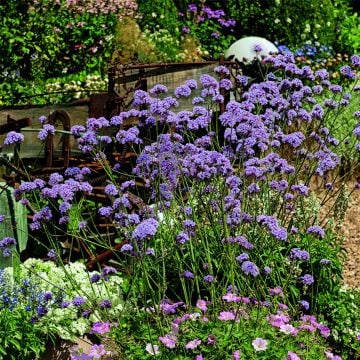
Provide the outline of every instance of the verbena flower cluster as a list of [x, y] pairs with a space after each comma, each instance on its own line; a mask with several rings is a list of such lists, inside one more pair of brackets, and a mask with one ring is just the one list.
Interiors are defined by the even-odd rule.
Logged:
[[[334, 222], [328, 221], [331, 216], [321, 217], [319, 209], [334, 193], [335, 210], [344, 205], [336, 189], [341, 156], [337, 152], [338, 145], [345, 140], [332, 137], [333, 124], [359, 88], [350, 86], [355, 84], [360, 59], [357, 55], [340, 71], [344, 79], [343, 86], [331, 84], [326, 69], [314, 71], [308, 66], [298, 68], [292, 55], [288, 54], [265, 58], [264, 65], [268, 70], [265, 80], [257, 83], [242, 76], [231, 83], [229, 69], [217, 67], [214, 75], [204, 74], [199, 81], [189, 80], [170, 94], [164, 85], [156, 85], [148, 92], [135, 90], [131, 108], [109, 119], [92, 117], [83, 125], [73, 125], [71, 132], [76, 137], [80, 150], [104, 168], [107, 180], [104, 186], [104, 196], [107, 200], [98, 208], [98, 215], [114, 227], [116, 240], [121, 239], [122, 245], [118, 252], [113, 251], [118, 263], [126, 268], [130, 265], [134, 282], [141, 290], [135, 301], [140, 308], [151, 304], [150, 313], [174, 314], [181, 308], [193, 305], [196, 298], [200, 311], [172, 324], [172, 331], [150, 336], [148, 352], [157, 353], [161, 344], [168, 349], [178, 349], [182, 325], [199, 318], [206, 324], [207, 307], [221, 303], [220, 294], [226, 294], [224, 300], [232, 305], [211, 314], [218, 323], [230, 322], [239, 330], [242, 319], [248, 315], [245, 305], [255, 304], [267, 309], [268, 301], [264, 295], [269, 287], [282, 303], [284, 297], [292, 309], [302, 316], [298, 325], [290, 324], [290, 315], [283, 312], [288, 305], [280, 305], [279, 312], [269, 315], [271, 325], [286, 335], [318, 331], [325, 339], [330, 332], [325, 326], [307, 314], [317, 305], [317, 295], [339, 275]], [[77, 200], [94, 192], [91, 184], [92, 169], [85, 167], [70, 167], [63, 173], [53, 173], [47, 178], [24, 182], [15, 190], [15, 197], [33, 211], [32, 229], [39, 230], [51, 221], [64, 226], [69, 231], [76, 221], [83, 234], [91, 234], [91, 228], [83, 220]], [[108, 148], [113, 145], [118, 149], [130, 149], [138, 155], [131, 171], [126, 173], [122, 161], [110, 167]], [[212, 336], [207, 340], [197, 335], [183, 343], [186, 352], [202, 348], [205, 342], [211, 346]], [[249, 340], [255, 352], [266, 351], [271, 344], [262, 333]], [[239, 86], [243, 89], [240, 101], [231, 98], [221, 115], [218, 108], [232, 89]], [[84, 297], [80, 295], [68, 300], [67, 308], [88, 311]], [[360, 149], [357, 127], [348, 135], [354, 139], [346, 152], [357, 154]], [[321, 199], [316, 197], [310, 185], [315, 177], [326, 195]], [[139, 184], [145, 201], [140, 208], [133, 199]], [[106, 297], [98, 304], [101, 309], [113, 308], [114, 299]], [[179, 102], [190, 97], [193, 101], [187, 110], [178, 110]], [[109, 248], [109, 244], [99, 238], [98, 243], [89, 243], [92, 248]], [[94, 283], [110, 274], [93, 274], [90, 279]], [[138, 118], [137, 126], [128, 126], [129, 119]], [[246, 349], [234, 349], [234, 359]], [[74, 207], [77, 212], [77, 220], [70, 220]], [[290, 359], [296, 356], [295, 351], [286, 355]], [[30, 203], [34, 197], [39, 200], [35, 205]], [[106, 268], [105, 272], [112, 272], [116, 269]], [[86, 243], [87, 236], [80, 238]]]

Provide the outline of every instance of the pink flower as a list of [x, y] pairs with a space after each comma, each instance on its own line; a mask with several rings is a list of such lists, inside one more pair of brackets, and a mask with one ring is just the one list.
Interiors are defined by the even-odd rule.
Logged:
[[289, 351], [288, 352], [285, 360], [301, 360], [301, 359], [296, 353]]
[[198, 301], [197, 299], [196, 307], [203, 311], [204, 312], [206, 312], [208, 310], [207, 305], [211, 303], [208, 301], [199, 299]]
[[99, 334], [104, 334], [110, 332], [111, 328], [110, 330], [111, 325], [110, 322], [95, 322], [92, 326], [92, 332]]
[[175, 347], [177, 343], [177, 337], [175, 335], [171, 334], [167, 334], [163, 337], [159, 337], [159, 339], [165, 347], [169, 348], [171, 349]]
[[340, 356], [336, 355], [335, 355], [330, 351], [325, 351], [325, 355], [328, 360], [342, 360], [342, 358]]
[[179, 331], [179, 324], [178, 324], [174, 322], [171, 325], [171, 333], [174, 335], [178, 335]]
[[298, 331], [295, 327], [290, 324], [284, 324], [280, 326], [280, 332], [282, 332], [288, 335], [297, 335]]
[[201, 344], [201, 340], [199, 339], [195, 339], [189, 342], [185, 345], [185, 348], [189, 350], [191, 349], [191, 350], [195, 349]]
[[266, 350], [268, 345], [268, 341], [264, 339], [260, 338], [257, 338], [252, 341], [252, 345], [256, 352], [257, 351], [264, 351]]
[[203, 360], [203, 356], [200, 354], [196, 356], [195, 360]]
[[228, 293], [223, 296], [222, 295], [222, 299], [228, 302], [239, 302], [241, 301], [241, 297], [236, 295], [232, 293]]
[[233, 356], [233, 360], [240, 360], [240, 351], [238, 350], [234, 352]]
[[280, 328], [283, 325], [289, 322], [290, 321], [290, 317], [280, 311], [278, 311], [277, 314], [272, 314], [267, 317], [268, 323], [274, 327]]
[[323, 336], [325, 338], [329, 337], [330, 333], [330, 329], [326, 326], [322, 324], [320, 324], [318, 328], [320, 332], [321, 336]]
[[222, 321], [234, 320], [235, 318], [235, 314], [233, 312], [229, 311], [224, 311], [219, 313], [218, 319]]
[[103, 344], [98, 345], [94, 344], [96, 345], [92, 345], [89, 353], [87, 354], [93, 358], [98, 359], [102, 356], [107, 354], [105, 353], [107, 353]]

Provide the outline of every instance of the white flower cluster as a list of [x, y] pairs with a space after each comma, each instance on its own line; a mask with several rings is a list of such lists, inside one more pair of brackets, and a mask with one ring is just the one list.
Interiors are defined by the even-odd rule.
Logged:
[[107, 89], [108, 78], [102, 79], [100, 75], [93, 74], [95, 75], [88, 74], [90, 75], [86, 75], [85, 79], [81, 81], [79, 80], [71, 80], [65, 83], [61, 81], [50, 82], [45, 85], [45, 90], [47, 93], [58, 92], [65, 92], [74, 93], [74, 98], [79, 99], [84, 96], [88, 96], [89, 94]]
[[[108, 320], [116, 320], [123, 309], [123, 304], [121, 290], [122, 278], [116, 274], [108, 276], [105, 280], [98, 271], [88, 272], [84, 264], [80, 262], [75, 262], [61, 266], [56, 265], [53, 261], [46, 261], [30, 258], [20, 265], [20, 279], [34, 279], [40, 290], [55, 293], [61, 290], [64, 295], [63, 302], [69, 302], [68, 307], [58, 308], [51, 308], [45, 316], [40, 319], [42, 326], [56, 331], [61, 338], [71, 340], [76, 336], [80, 336], [89, 331], [93, 322]], [[83, 298], [87, 301], [81, 310], [72, 304], [72, 300], [78, 296]], [[102, 310], [99, 306], [102, 300], [109, 300], [111, 303], [111, 308]], [[91, 282], [91, 277], [97, 274], [100, 280], [95, 282]], [[81, 311], [89, 311], [89, 316], [81, 316]]]

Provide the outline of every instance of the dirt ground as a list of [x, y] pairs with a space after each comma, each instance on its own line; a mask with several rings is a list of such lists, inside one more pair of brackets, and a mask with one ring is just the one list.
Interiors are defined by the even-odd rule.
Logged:
[[[345, 216], [344, 222], [342, 228], [343, 233], [346, 239], [344, 244], [347, 254], [347, 259], [345, 264], [344, 279], [344, 283], [356, 289], [360, 290], [360, 189], [354, 192], [351, 197], [348, 209]], [[354, 186], [353, 183], [350, 185]]]

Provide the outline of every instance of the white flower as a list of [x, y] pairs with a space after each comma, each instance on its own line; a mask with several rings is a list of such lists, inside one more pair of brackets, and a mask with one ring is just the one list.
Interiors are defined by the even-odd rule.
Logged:
[[148, 353], [152, 355], [156, 355], [160, 354], [160, 351], [157, 349], [159, 349], [158, 345], [155, 345], [148, 343], [145, 348]]
[[192, 313], [191, 315], [190, 313], [189, 319], [193, 321], [197, 320], [200, 316], [200, 313]]
[[260, 338], [256, 338], [256, 339], [252, 341], [252, 345], [256, 352], [257, 351], [264, 351], [266, 350], [268, 345], [268, 341], [264, 339]]
[[286, 21], [287, 23], [291, 24], [292, 20], [289, 18], [287, 18]]
[[274, 21], [275, 25], [276, 24], [280, 23], [280, 19], [276, 18]]
[[280, 326], [280, 332], [282, 332], [288, 335], [293, 334], [296, 329], [295, 327], [290, 324], [284, 324]]

